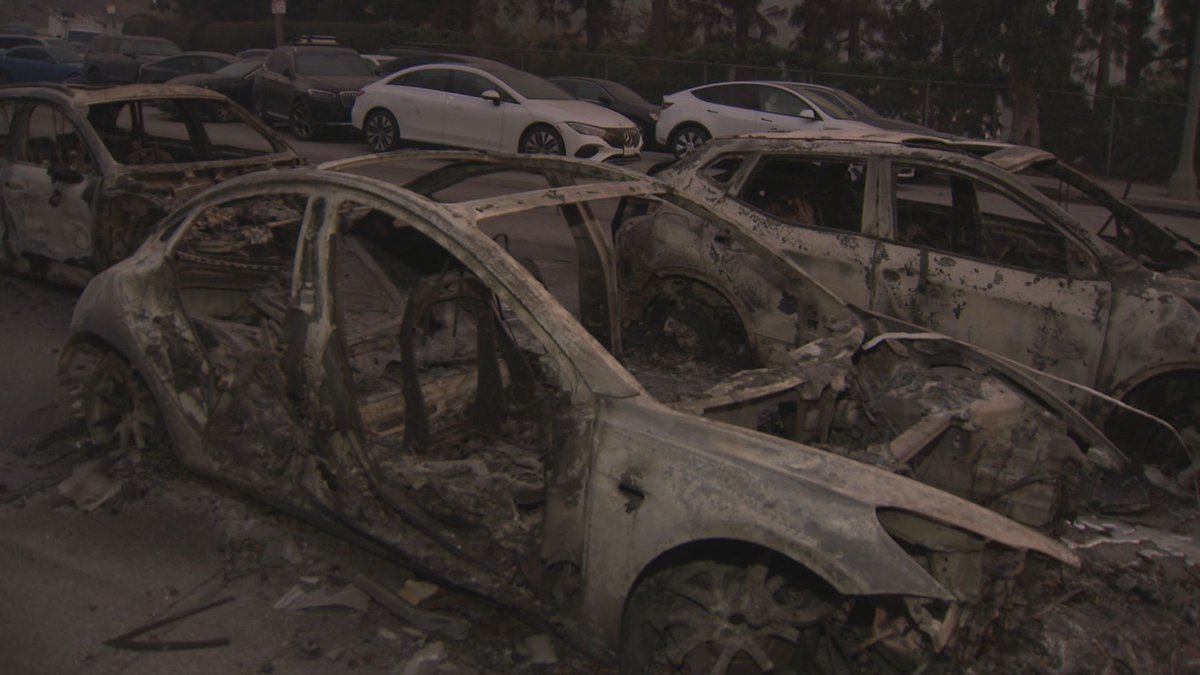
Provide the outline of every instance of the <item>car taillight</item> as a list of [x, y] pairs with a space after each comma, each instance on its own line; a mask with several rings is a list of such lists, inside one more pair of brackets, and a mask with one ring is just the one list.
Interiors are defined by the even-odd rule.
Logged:
[[664, 100], [661, 105], [661, 110], [665, 110], [670, 107], [673, 103], [674, 102]]

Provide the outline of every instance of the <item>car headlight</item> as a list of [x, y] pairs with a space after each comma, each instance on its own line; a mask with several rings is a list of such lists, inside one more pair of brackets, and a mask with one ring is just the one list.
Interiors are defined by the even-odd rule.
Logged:
[[578, 133], [584, 135], [589, 135], [603, 137], [607, 133], [605, 129], [596, 126], [575, 122], [566, 122], [567, 126], [568, 126]]
[[309, 89], [305, 92], [309, 97], [315, 100], [337, 100], [337, 93], [320, 89]]

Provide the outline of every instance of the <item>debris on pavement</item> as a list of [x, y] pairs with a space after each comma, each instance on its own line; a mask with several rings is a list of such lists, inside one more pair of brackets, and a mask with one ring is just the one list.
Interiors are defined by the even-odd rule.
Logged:
[[87, 512], [93, 511], [109, 501], [119, 493], [124, 481], [112, 479], [108, 474], [109, 462], [106, 458], [99, 458], [78, 464], [67, 479], [59, 484], [58, 490], [61, 495], [68, 498], [81, 510]]
[[428, 644], [411, 657], [398, 675], [432, 675], [438, 672], [442, 664], [446, 661], [447, 653], [445, 644], [439, 640]]
[[369, 598], [363, 591], [351, 584], [334, 590], [321, 586], [306, 588], [303, 584], [298, 584], [293, 587], [274, 604], [275, 609], [299, 610], [322, 607], [340, 606], [361, 612], [366, 612], [369, 605]]
[[469, 622], [461, 618], [417, 608], [397, 594], [387, 589], [364, 575], [360, 574], [354, 578], [354, 584], [377, 602], [386, 607], [403, 620], [424, 631], [444, 636], [454, 641], [462, 641], [466, 639], [470, 630]]
[[439, 591], [439, 587], [435, 584], [414, 579], [408, 579], [398, 592], [399, 596], [414, 606], [418, 606], [425, 600], [431, 597]]
[[552, 665], [558, 662], [557, 657], [551, 636], [544, 634], [536, 634], [528, 637], [518, 645], [518, 651], [528, 659], [530, 663], [537, 665]]
[[174, 623], [233, 601], [235, 597], [228, 596], [185, 611], [178, 612], [130, 631], [104, 642], [105, 645], [113, 648], [137, 651], [176, 651], [227, 646], [232, 641], [227, 637], [198, 640], [134, 640], [139, 636], [150, 632], [158, 628]]

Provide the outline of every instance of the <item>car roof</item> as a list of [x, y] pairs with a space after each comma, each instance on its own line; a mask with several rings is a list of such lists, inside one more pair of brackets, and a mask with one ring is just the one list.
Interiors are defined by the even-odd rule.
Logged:
[[65, 85], [43, 84], [17, 84], [0, 87], [0, 97], [39, 95], [43, 97], [59, 96], [68, 99], [76, 106], [85, 106], [123, 101], [150, 100], [162, 98], [178, 97], [217, 100], [227, 100], [224, 95], [207, 89], [186, 85], [152, 84], [131, 84], [99, 87], [79, 84]]

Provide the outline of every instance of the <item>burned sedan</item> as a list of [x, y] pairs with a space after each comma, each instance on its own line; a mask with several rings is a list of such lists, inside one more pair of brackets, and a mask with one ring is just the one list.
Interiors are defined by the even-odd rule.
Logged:
[[[980, 160], [981, 149], [931, 137], [882, 132], [862, 134], [767, 134], [713, 142], [692, 157], [661, 172], [659, 178], [697, 199], [752, 236], [785, 255], [852, 304], [937, 331], [985, 348], [1047, 376], [1045, 383], [1078, 406], [1136, 459], [1181, 468], [1194, 461], [1170, 428], [1114, 407], [1112, 400], [1091, 394], [1090, 388], [1166, 420], [1192, 439], [1200, 416], [1200, 314], [1179, 291], [1181, 282], [1149, 269], [1085, 228], [1026, 179], [1012, 174], [1025, 152], [996, 153]], [[1177, 263], [1193, 257], [1179, 241], [1164, 242], [1153, 232], [1123, 220], [1116, 238], [1142, 259], [1170, 249]], [[691, 229], [704, 230], [707, 226], [692, 218]]]
[[[962, 481], [962, 492], [1030, 521], [1044, 520], [1060, 468], [1080, 455], [1067, 434], [1090, 432], [970, 363], [966, 350], [941, 349], [936, 361], [873, 329], [801, 274], [778, 300], [794, 305], [777, 343], [793, 342], [789, 368], [729, 372], [665, 406], [646, 387], [679, 391], [686, 364], [622, 345], [654, 341], [656, 327], [621, 323], [613, 248], [597, 211], [625, 198], [664, 199], [695, 209], [657, 181], [623, 169], [563, 158], [430, 152], [366, 157], [311, 171], [265, 172], [224, 182], [176, 210], [136, 254], [96, 277], [79, 300], [64, 364], [83, 351], [98, 356], [83, 403], [93, 440], [143, 446], [161, 424], [183, 464], [336, 531], [373, 543], [457, 585], [548, 618], [575, 642], [600, 659], [620, 661], [625, 672], [781, 672], [803, 663], [835, 672], [966, 658], [1005, 601], [1029, 551], [1075, 565], [1071, 550], [1009, 518], [898, 473], [914, 473], [934, 484]], [[873, 335], [872, 374], [860, 373], [851, 356]], [[857, 452], [886, 468], [850, 459]]]
[[[220, 94], [188, 86], [130, 85], [105, 88], [43, 85], [0, 87], [0, 266], [22, 273], [80, 287], [95, 273], [131, 254], [169, 210], [220, 180], [251, 171], [300, 165], [302, 161], [280, 138]], [[209, 123], [215, 110], [223, 110], [224, 124]]]

